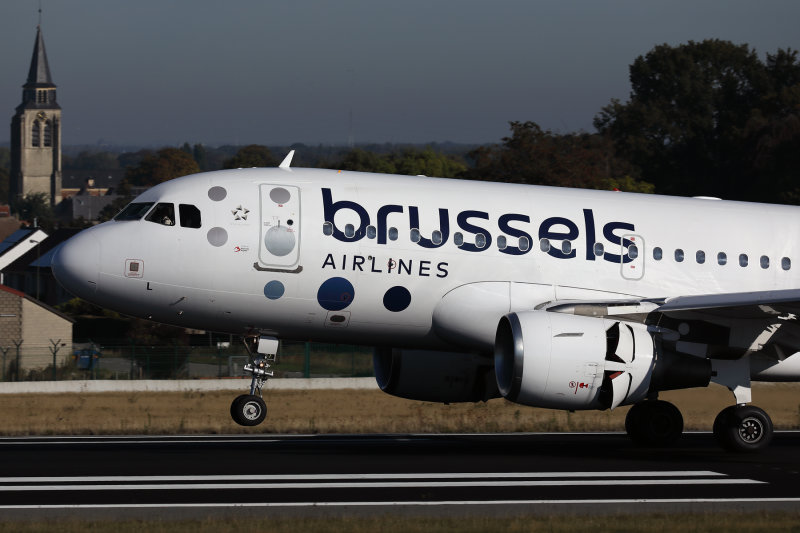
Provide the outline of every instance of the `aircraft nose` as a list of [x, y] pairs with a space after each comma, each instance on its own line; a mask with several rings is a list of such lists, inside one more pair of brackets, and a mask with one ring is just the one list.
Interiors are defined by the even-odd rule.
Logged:
[[100, 244], [97, 238], [86, 230], [65, 241], [54, 254], [51, 263], [53, 273], [58, 282], [66, 289], [75, 295], [88, 298], [96, 292], [100, 263]]

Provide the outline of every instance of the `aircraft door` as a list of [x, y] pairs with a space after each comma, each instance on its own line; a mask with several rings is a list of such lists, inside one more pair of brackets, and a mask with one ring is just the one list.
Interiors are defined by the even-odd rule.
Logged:
[[621, 257], [621, 273], [623, 278], [631, 280], [638, 280], [642, 278], [644, 274], [644, 264], [645, 250], [644, 241], [641, 236], [632, 234], [627, 234], [622, 236]]
[[259, 260], [262, 266], [275, 268], [288, 269], [297, 265], [299, 258], [300, 234], [300, 192], [298, 187], [270, 184], [260, 184], [260, 199], [261, 221], [259, 252]]

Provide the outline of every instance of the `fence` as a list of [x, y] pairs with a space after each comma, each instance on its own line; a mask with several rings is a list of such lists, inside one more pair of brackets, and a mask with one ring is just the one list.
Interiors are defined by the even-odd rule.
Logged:
[[[0, 381], [27, 381], [93, 379], [181, 379], [243, 377], [243, 366], [251, 359], [242, 344], [219, 343], [215, 346], [152, 345], [109, 343], [93, 343], [71, 351], [63, 350], [59, 354], [54, 368], [52, 363], [45, 367], [30, 368], [26, 360], [42, 359], [39, 354], [25, 354], [18, 360], [12, 351], [0, 360]], [[372, 348], [304, 342], [282, 342], [278, 354], [278, 363], [274, 368], [276, 377], [373, 377]]]

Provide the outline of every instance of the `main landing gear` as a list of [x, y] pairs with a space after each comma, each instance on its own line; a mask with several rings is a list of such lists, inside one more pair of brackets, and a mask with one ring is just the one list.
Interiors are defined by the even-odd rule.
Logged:
[[233, 400], [230, 409], [231, 416], [235, 422], [243, 426], [256, 426], [265, 420], [267, 412], [267, 407], [262, 397], [262, 388], [268, 379], [274, 375], [274, 371], [269, 369], [276, 364], [278, 344], [278, 340], [270, 337], [250, 338], [245, 338], [245, 345], [252, 360], [244, 367], [244, 371], [252, 375], [250, 393], [241, 395]]
[[724, 448], [730, 451], [741, 452], [749, 452], [761, 450], [769, 444], [773, 435], [773, 423], [765, 411], [755, 406], [742, 404], [728, 407], [719, 413], [714, 422], [713, 433], [718, 443]]
[[679, 410], [671, 403], [659, 400], [648, 400], [633, 405], [626, 416], [625, 425], [626, 432], [634, 443], [641, 446], [668, 446], [674, 444], [682, 434], [683, 428], [683, 418]]
[[[740, 404], [728, 407], [718, 414], [714, 422], [713, 433], [718, 443], [725, 449], [735, 452], [755, 452], [763, 449], [770, 443], [773, 433], [773, 424], [766, 412], [759, 408], [751, 405]], [[674, 444], [681, 435], [683, 428], [683, 418], [679, 410], [671, 403], [659, 400], [647, 400], [633, 405], [627, 414], [625, 424], [626, 432], [635, 444], [648, 447], [667, 446]]]

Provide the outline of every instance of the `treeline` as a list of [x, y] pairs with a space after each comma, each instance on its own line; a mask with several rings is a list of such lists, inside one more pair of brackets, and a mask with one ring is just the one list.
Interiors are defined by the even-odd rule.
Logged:
[[[635, 60], [630, 67], [631, 92], [628, 101], [613, 100], [594, 116], [595, 132], [561, 133], [545, 130], [533, 122], [510, 122], [510, 134], [497, 144], [482, 146], [435, 144], [427, 146], [372, 145], [349, 149], [340, 147], [295, 145], [269, 148], [261, 145], [208, 147], [199, 144], [119, 154], [85, 152], [63, 160], [65, 169], [125, 169], [125, 180], [118, 191], [124, 195], [134, 186], [149, 186], [185, 174], [223, 168], [275, 166], [290, 148], [297, 150], [293, 166], [435, 176], [694, 196], [701, 195], [753, 201], [800, 204], [800, 64], [795, 50], [779, 50], [762, 61], [750, 47], [715, 39], [675, 46], [661, 45]], [[127, 195], [102, 215], [107, 219], [128, 199]]]

